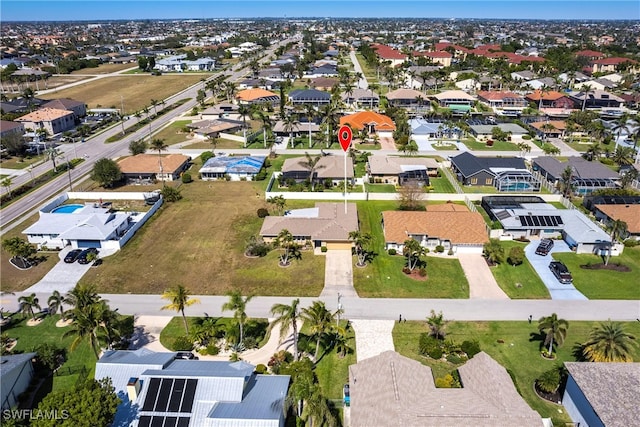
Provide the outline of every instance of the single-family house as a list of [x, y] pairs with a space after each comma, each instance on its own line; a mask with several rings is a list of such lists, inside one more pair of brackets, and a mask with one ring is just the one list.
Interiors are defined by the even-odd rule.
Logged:
[[[611, 237], [578, 209], [559, 209], [536, 196], [514, 195], [512, 196], [483, 196], [482, 201], [482, 206], [489, 215], [491, 220], [499, 222], [503, 230], [502, 234], [513, 238], [548, 237], [556, 237], [561, 236], [571, 248], [575, 248], [576, 253], [585, 253], [600, 254], [607, 253], [611, 245]], [[614, 246], [612, 254], [619, 255], [618, 249]]]
[[137, 184], [150, 184], [156, 181], [174, 181], [180, 179], [183, 172], [187, 170], [190, 166], [191, 157], [180, 154], [159, 155], [143, 153], [133, 156], [126, 157], [118, 161], [123, 179], [130, 183]]
[[401, 88], [388, 92], [385, 96], [390, 104], [397, 107], [421, 107], [425, 105], [429, 108], [429, 102], [425, 94], [415, 89], [409, 89]]
[[480, 140], [492, 139], [493, 129], [497, 127], [503, 132], [508, 133], [512, 140], [515, 139], [520, 138], [524, 135], [528, 134], [528, 131], [519, 125], [515, 123], [495, 123], [497, 124], [479, 125], [470, 125], [470, 133]]
[[467, 93], [461, 90], [448, 90], [432, 96], [438, 103], [442, 107], [446, 107], [453, 111], [462, 112], [467, 112], [471, 110], [476, 99]]
[[574, 84], [574, 89], [582, 91], [587, 88], [591, 91], [606, 91], [615, 89], [618, 85], [614, 82], [605, 78], [598, 78]]
[[479, 101], [493, 109], [495, 111], [511, 111], [522, 112], [522, 110], [528, 106], [527, 101], [520, 95], [506, 91], [478, 91], [477, 96]]
[[254, 88], [259, 88], [267, 90], [273, 90], [275, 86], [275, 81], [261, 78], [260, 79], [254, 78], [248, 78], [239, 82], [237, 88], [240, 90]]
[[572, 172], [571, 182], [575, 189], [575, 194], [583, 196], [587, 195], [594, 191], [609, 188], [616, 188], [620, 178], [619, 174], [599, 162], [590, 162], [583, 158], [578, 156], [569, 157], [566, 161], [561, 161], [554, 157], [548, 156], [533, 158], [532, 165], [532, 169], [538, 172], [553, 185], [558, 185], [562, 179], [562, 174], [567, 168], [571, 168]]
[[374, 107], [378, 107], [379, 103], [379, 95], [370, 89], [365, 89], [357, 88], [348, 93], [342, 93], [342, 99], [347, 105], [351, 105], [356, 107], [373, 109]]
[[514, 192], [525, 192], [540, 191], [541, 184], [539, 180], [533, 176], [527, 168], [523, 158], [517, 157], [477, 157], [467, 151], [451, 158], [451, 167], [456, 177], [462, 185], [475, 186], [495, 186], [499, 191]]
[[637, 73], [639, 69], [638, 62], [634, 60], [629, 58], [619, 57], [611, 57], [607, 58], [597, 59], [592, 62], [592, 73], [608, 73], [626, 70], [633, 73]]
[[525, 98], [533, 104], [535, 108], [543, 108], [565, 109], [569, 110], [574, 108], [574, 104], [570, 97], [566, 94], [551, 90], [547, 91], [535, 90], [535, 91], [525, 96]]
[[600, 221], [608, 227], [615, 221], [623, 221], [627, 226], [626, 232], [622, 235], [622, 239], [632, 238], [640, 241], [640, 204], [598, 204], [594, 206], [594, 212], [596, 219]]
[[34, 373], [32, 359], [38, 354], [34, 353], [24, 353], [12, 355], [10, 354], [0, 356], [0, 386], [1, 410], [7, 411], [18, 406], [20, 395], [26, 391], [30, 384]]
[[455, 252], [476, 253], [481, 253], [483, 244], [488, 241], [487, 225], [481, 215], [476, 212], [470, 212], [466, 206], [450, 203], [435, 205], [430, 205], [428, 211], [382, 211], [383, 230], [385, 239], [385, 250], [395, 249], [401, 254], [404, 247], [404, 242], [410, 239], [418, 240], [423, 247], [433, 249], [440, 245]]
[[637, 424], [640, 417], [640, 407], [637, 403], [640, 399], [640, 363], [570, 362], [564, 362], [568, 375], [566, 386], [562, 398], [562, 404], [576, 426], [584, 427], [625, 427]]
[[287, 229], [293, 236], [295, 241], [300, 244], [310, 243], [314, 248], [327, 247], [328, 250], [350, 250], [354, 244], [349, 238], [350, 232], [359, 230], [356, 203], [347, 203], [346, 206], [342, 203], [317, 202], [314, 208], [289, 210], [282, 216], [266, 216], [260, 231], [260, 236], [268, 243], [274, 241], [282, 230]]
[[453, 55], [446, 51], [428, 51], [426, 52], [413, 52], [413, 56], [416, 57], [421, 56], [426, 58], [434, 64], [438, 64], [444, 67], [449, 67], [452, 63]]
[[355, 131], [363, 130], [368, 134], [376, 134], [380, 137], [392, 137], [392, 133], [396, 130], [396, 126], [392, 119], [386, 115], [370, 111], [363, 111], [341, 117], [339, 122], [341, 127], [343, 125], [348, 125]]
[[317, 106], [329, 104], [331, 99], [331, 94], [328, 92], [315, 89], [297, 89], [289, 92], [288, 97], [289, 102], [293, 105], [312, 105]]
[[543, 139], [554, 138], [561, 138], [565, 136], [566, 127], [567, 125], [566, 121], [562, 120], [544, 120], [546, 121], [533, 122], [529, 124], [535, 131], [537, 136]]
[[0, 120], [0, 140], [4, 140], [7, 138], [21, 138], [24, 133], [24, 127], [23, 123], [11, 121], [4, 120]]
[[329, 91], [334, 87], [340, 84], [339, 80], [335, 78], [325, 77], [318, 77], [311, 80], [310, 85], [313, 89]]
[[42, 105], [42, 108], [50, 108], [54, 109], [72, 111], [74, 115], [74, 118], [78, 123], [81, 118], [86, 116], [87, 112], [86, 103], [67, 98], [62, 98], [49, 101]]
[[325, 65], [314, 67], [309, 71], [305, 73], [305, 78], [311, 79], [321, 77], [333, 77], [338, 76], [337, 67], [329, 64], [325, 64]]
[[374, 156], [370, 156], [367, 161], [366, 169], [369, 182], [374, 183], [381, 183], [399, 185], [412, 184], [429, 185], [429, 176], [437, 176], [439, 167], [437, 162], [434, 158], [414, 157]]
[[239, 107], [237, 104], [229, 103], [221, 103], [209, 107], [202, 111], [201, 110], [200, 116], [201, 120], [213, 120], [221, 118], [228, 117], [232, 114], [237, 114]]
[[236, 98], [240, 104], [259, 104], [266, 103], [275, 105], [275, 104], [279, 103], [280, 99], [279, 95], [270, 91], [264, 89], [258, 88], [253, 88], [240, 91], [236, 94]]
[[458, 80], [453, 85], [462, 91], [467, 92], [474, 92], [481, 89], [481, 85], [478, 78], [474, 77], [475, 78], [469, 78]]
[[[209, 119], [193, 122], [185, 127], [189, 128], [194, 134], [204, 138], [213, 137], [217, 137], [224, 132], [229, 132], [231, 133], [241, 129], [244, 124], [242, 120], [234, 120], [226, 118], [218, 118], [216, 119]], [[222, 115], [230, 114], [223, 111]]]
[[511, 74], [511, 78], [515, 81], [527, 81], [535, 79], [536, 75], [532, 71], [528, 70], [523, 70], [519, 71], [513, 72]]
[[[313, 178], [311, 175], [311, 170], [308, 165], [306, 157], [299, 157], [286, 159], [283, 164], [280, 177], [281, 182], [286, 183], [286, 181], [293, 179], [297, 182], [301, 182], [309, 179], [316, 183], [323, 183], [328, 180], [335, 186], [343, 184], [345, 178], [344, 159], [340, 156], [327, 155], [319, 158], [313, 170]], [[352, 161], [347, 161], [346, 177], [349, 182], [353, 183], [354, 177], [354, 169]]]
[[351, 427], [441, 427], [445, 426], [504, 427], [543, 427], [542, 417], [530, 408], [518, 392], [508, 371], [483, 351], [479, 353], [458, 368], [462, 388], [436, 388], [431, 368], [393, 351], [387, 351], [349, 366], [350, 422]]
[[571, 92], [569, 95], [574, 102], [576, 108], [594, 109], [605, 108], [621, 108], [625, 101], [618, 96], [603, 90], [589, 90], [588, 92], [584, 91], [578, 92]]
[[252, 181], [262, 168], [266, 157], [264, 156], [247, 156], [240, 155], [236, 156], [219, 156], [208, 159], [201, 168], [199, 172], [201, 179], [205, 181], [227, 179], [234, 181]]
[[34, 98], [30, 98], [19, 97], [4, 101], [0, 101], [0, 109], [5, 113], [13, 113], [30, 112], [36, 109], [48, 101], [43, 99], [32, 97]]
[[290, 377], [285, 375], [263, 375], [255, 373], [255, 366], [243, 361], [182, 360], [176, 357], [176, 353], [165, 352], [158, 353], [142, 348], [138, 350], [107, 350], [96, 364], [94, 379], [110, 378], [116, 394], [121, 399], [112, 426], [134, 425], [138, 427], [172, 426], [177, 427], [197, 426], [208, 427], [234, 426], [271, 427], [285, 427], [285, 403]]
[[414, 136], [425, 136], [430, 139], [434, 139], [439, 137], [443, 135], [443, 133], [450, 129], [443, 122], [431, 122], [426, 119], [420, 118], [414, 118], [409, 120], [409, 124], [411, 128], [411, 140]]
[[404, 63], [407, 58], [407, 56], [399, 51], [389, 46], [381, 44], [375, 43], [371, 45], [372, 49], [376, 51], [377, 56], [379, 57], [381, 61], [388, 61], [392, 67], [394, 67]]
[[202, 71], [212, 71], [215, 67], [215, 60], [212, 58], [198, 58], [194, 60], [188, 60], [186, 54], [182, 54], [156, 60], [156, 64], [154, 68], [164, 72]]
[[279, 120], [274, 123], [272, 130], [272, 133], [277, 136], [284, 136], [289, 137], [290, 135], [294, 137], [302, 135], [308, 135], [309, 132], [316, 133], [320, 131], [320, 125], [314, 122], [313, 120], [309, 121], [302, 121], [294, 123], [291, 128], [288, 128], [283, 120]]
[[550, 89], [556, 89], [557, 85], [556, 81], [550, 77], [545, 77], [523, 82], [521, 83], [521, 87], [536, 91], [537, 90], [542, 90], [543, 88]]
[[13, 120], [23, 124], [25, 130], [36, 131], [43, 128], [51, 136], [73, 129], [75, 125], [74, 114], [72, 111], [48, 108], [42, 108]]

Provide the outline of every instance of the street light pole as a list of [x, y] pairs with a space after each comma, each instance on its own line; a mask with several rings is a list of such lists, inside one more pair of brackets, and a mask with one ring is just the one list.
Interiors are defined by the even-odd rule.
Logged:
[[71, 172], [71, 164], [67, 157], [63, 158], [67, 161], [67, 166], [69, 182], [69, 190], [70, 192], [73, 191], [72, 185]]
[[125, 133], [124, 124], [124, 104], [123, 97], [124, 96], [120, 95], [121, 101], [121, 118], [120, 116], [121, 121], [122, 131], [122, 135], [126, 134]]

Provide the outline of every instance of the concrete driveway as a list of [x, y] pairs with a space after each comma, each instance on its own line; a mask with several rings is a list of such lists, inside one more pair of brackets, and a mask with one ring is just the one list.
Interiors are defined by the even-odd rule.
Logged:
[[395, 347], [393, 341], [392, 332], [395, 322], [394, 320], [378, 320], [354, 319], [350, 322], [355, 332], [357, 361], [359, 362], [368, 358], [376, 356], [386, 351], [395, 351]]
[[52, 293], [55, 289], [61, 293], [65, 293], [73, 289], [82, 276], [91, 268], [91, 263], [83, 265], [76, 262], [68, 264], [64, 262], [64, 258], [71, 249], [71, 247], [67, 247], [57, 254], [61, 260], [37, 283], [25, 290], [25, 292], [35, 292]]
[[339, 292], [341, 296], [350, 297], [356, 297], [358, 296], [353, 285], [353, 257], [350, 250], [337, 250], [333, 249], [326, 252], [325, 275], [324, 287], [321, 293], [321, 297], [337, 297]]
[[549, 291], [552, 299], [565, 300], [588, 300], [585, 296], [575, 288], [573, 284], [561, 284], [553, 274], [549, 268], [549, 263], [553, 260], [552, 253], [565, 252], [572, 252], [564, 240], [555, 240], [553, 249], [546, 256], [536, 255], [535, 251], [539, 243], [539, 239], [528, 244], [525, 248], [525, 255]]
[[489, 267], [481, 254], [468, 254], [460, 253], [458, 258], [469, 284], [470, 294], [470, 299], [510, 299], [499, 286], [496, 281]]

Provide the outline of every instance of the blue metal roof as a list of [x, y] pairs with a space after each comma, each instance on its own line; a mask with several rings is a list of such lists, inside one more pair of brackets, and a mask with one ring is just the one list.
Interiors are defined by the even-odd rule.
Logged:
[[288, 389], [290, 376], [270, 375], [254, 375], [245, 387], [245, 394], [241, 402], [220, 402], [214, 406], [208, 416], [209, 418], [220, 419], [255, 419], [259, 420], [274, 419], [279, 419], [283, 414], [283, 408]]
[[223, 170], [226, 173], [255, 173], [259, 172], [263, 165], [266, 158], [266, 156], [238, 156], [228, 157], [215, 157], [208, 159], [200, 170], [200, 172], [212, 171], [213, 172], [218, 172]]

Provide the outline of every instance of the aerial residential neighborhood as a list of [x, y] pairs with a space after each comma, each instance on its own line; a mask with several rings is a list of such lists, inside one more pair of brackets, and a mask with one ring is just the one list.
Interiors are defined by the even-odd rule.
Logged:
[[139, 2], [47, 3], [6, 1], [0, 13], [0, 226], [2, 230], [0, 266], [0, 424], [10, 426], [366, 426], [634, 426], [640, 418], [640, 95], [640, 15], [630, 2], [559, 2], [549, 9], [529, 0], [512, 4], [485, 2], [336, 2]]

